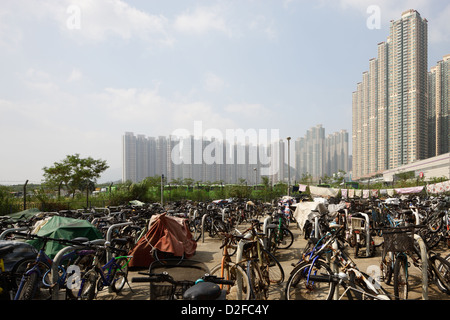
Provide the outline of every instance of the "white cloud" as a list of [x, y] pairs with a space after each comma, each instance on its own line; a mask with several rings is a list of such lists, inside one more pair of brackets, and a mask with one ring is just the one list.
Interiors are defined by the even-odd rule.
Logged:
[[205, 74], [204, 78], [205, 84], [205, 88], [207, 91], [214, 92], [218, 92], [222, 90], [223, 88], [227, 86], [226, 82], [221, 78], [213, 73], [209, 72]]
[[[429, 40], [431, 44], [438, 43], [446, 43], [450, 42], [450, 3], [445, 9], [440, 11], [437, 16], [433, 19], [429, 19]], [[442, 53], [445, 54], [447, 53]]]
[[74, 68], [70, 74], [68, 78], [68, 82], [80, 81], [83, 77], [83, 75], [81, 71], [79, 69], [75, 68]]
[[[95, 41], [103, 40], [111, 36], [116, 36], [123, 39], [130, 39], [134, 37], [149, 40], [154, 36], [162, 36], [162, 40], [167, 40], [167, 33], [166, 31], [168, 19], [161, 15], [154, 15], [139, 10], [120, 0], [98, 0], [94, 1], [86, 0], [81, 0], [76, 3], [79, 6], [81, 15], [80, 20], [80, 30], [69, 30], [67, 31]], [[64, 20], [66, 22], [69, 17], [68, 13]]]
[[245, 117], [247, 119], [258, 119], [262, 118], [269, 117], [271, 113], [269, 109], [260, 104], [250, 103], [236, 103], [234, 104], [230, 104], [225, 107], [225, 111], [226, 111], [231, 114], [237, 114], [241, 117]]
[[228, 127], [234, 127], [235, 123], [230, 119], [225, 117], [209, 103], [202, 101], [191, 101], [177, 100], [161, 96], [157, 89], [143, 89], [131, 88], [127, 89], [113, 88], [107, 88], [101, 93], [94, 96], [94, 103], [99, 106], [104, 113], [106, 119], [112, 123], [121, 123], [121, 126], [129, 126], [135, 128], [131, 131], [139, 131], [143, 134], [153, 134], [168, 135], [175, 130], [181, 128], [191, 128], [196, 120], [205, 123], [205, 127], [224, 129]]
[[219, 31], [229, 36], [233, 35], [231, 29], [227, 24], [223, 15], [223, 9], [218, 6], [213, 6], [211, 7], [198, 7], [193, 11], [189, 10], [177, 16], [174, 23], [174, 27], [177, 31], [185, 33], [194, 34], [202, 34], [206, 33], [210, 31]]
[[450, 41], [450, 25], [448, 22], [450, 19], [450, 3], [439, 0], [402, 0], [398, 1], [384, 0], [320, 0], [321, 6], [337, 6], [343, 10], [347, 10], [351, 9], [356, 10], [364, 17], [369, 18], [370, 14], [366, 10], [373, 5], [380, 7], [381, 21], [385, 27], [389, 25], [390, 21], [399, 19], [404, 11], [411, 9], [415, 9], [420, 13], [422, 17], [428, 19], [428, 24], [429, 40], [431, 44]]
[[275, 24], [273, 19], [269, 19], [263, 15], [258, 15], [251, 20], [249, 24], [249, 28], [252, 30], [259, 30], [263, 32], [270, 40], [277, 38], [277, 32], [275, 28]]
[[13, 15], [10, 12], [2, 11], [0, 13], [0, 48], [3, 50], [7, 50], [8, 52], [15, 51], [18, 49], [23, 37], [22, 31], [18, 28], [16, 28], [12, 22], [14, 21]]
[[[121, 39], [128, 40], [135, 38], [152, 43], [172, 44], [173, 40], [167, 33], [168, 19], [162, 15], [153, 14], [142, 11], [121, 0], [76, 0], [47, 0], [37, 1], [17, 0], [8, 2], [7, 7], [3, 9], [3, 13], [13, 12], [17, 20], [31, 22], [29, 23], [53, 22], [62, 34], [81, 44], [102, 42], [110, 38], [117, 37]], [[12, 21], [14, 26], [7, 28], [0, 23], [0, 35], [12, 29], [20, 36], [20, 28], [18, 23]]]

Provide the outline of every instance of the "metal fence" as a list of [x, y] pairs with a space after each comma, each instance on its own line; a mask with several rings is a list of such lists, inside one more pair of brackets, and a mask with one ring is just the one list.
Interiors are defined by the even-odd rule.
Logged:
[[0, 216], [14, 213], [23, 211], [27, 209], [37, 208], [41, 211], [46, 212], [56, 212], [62, 210], [74, 210], [86, 208], [97, 207], [105, 207], [109, 205], [109, 201], [107, 200], [93, 199], [87, 202], [86, 200], [74, 201], [66, 201], [45, 203], [39, 202], [33, 202], [27, 201], [25, 205], [23, 202], [16, 202], [4, 204], [0, 204]]

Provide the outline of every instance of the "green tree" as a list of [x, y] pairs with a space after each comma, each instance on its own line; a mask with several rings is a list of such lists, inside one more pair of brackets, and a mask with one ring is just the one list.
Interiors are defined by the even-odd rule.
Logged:
[[94, 159], [91, 157], [81, 159], [79, 154], [67, 155], [66, 158], [59, 162], [55, 162], [51, 167], [43, 167], [45, 181], [50, 185], [55, 185], [59, 186], [58, 191], [63, 184], [71, 193], [74, 196], [77, 189], [86, 189], [86, 187], [96, 183], [97, 180], [105, 170], [109, 168], [106, 161], [99, 159]]

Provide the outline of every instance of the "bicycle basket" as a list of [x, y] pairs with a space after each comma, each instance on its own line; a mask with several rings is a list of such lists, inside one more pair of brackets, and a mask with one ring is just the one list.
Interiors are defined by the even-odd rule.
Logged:
[[383, 232], [384, 244], [386, 251], [391, 252], [399, 252], [414, 251], [414, 233], [412, 228], [393, 228], [391, 229], [384, 229]]
[[204, 263], [194, 260], [167, 259], [165, 260], [154, 261], [149, 268], [149, 273], [159, 273], [166, 272], [179, 283], [175, 285], [166, 282], [158, 283], [150, 283], [150, 300], [171, 300], [175, 297], [177, 299], [181, 299], [185, 291], [192, 286], [192, 282], [194, 282], [209, 272], [209, 270]]
[[352, 230], [360, 231], [364, 231], [365, 229], [365, 222], [366, 222], [364, 218], [351, 217]]

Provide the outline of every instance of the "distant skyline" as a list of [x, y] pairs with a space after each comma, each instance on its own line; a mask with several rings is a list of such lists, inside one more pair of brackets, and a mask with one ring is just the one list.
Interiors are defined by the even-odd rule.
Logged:
[[433, 66], [450, 52], [450, 3], [438, 0], [389, 1], [385, 0], [282, 0], [143, 1], [107, 0], [3, 0], [0, 9], [0, 56], [3, 63], [0, 78], [0, 143], [2, 154], [0, 165], [0, 185], [42, 181], [42, 168], [73, 154], [106, 160], [110, 168], [98, 182], [121, 180], [121, 142], [123, 133], [129, 131], [148, 136], [167, 136], [179, 129], [193, 130], [195, 121], [203, 121], [206, 129], [279, 129], [281, 138], [303, 136], [310, 127], [321, 123], [328, 133], [352, 129], [352, 94], [355, 84], [369, 67], [369, 59], [377, 57], [377, 43], [384, 41], [389, 34], [389, 21], [397, 19], [405, 10], [416, 9], [429, 22], [428, 65]]

